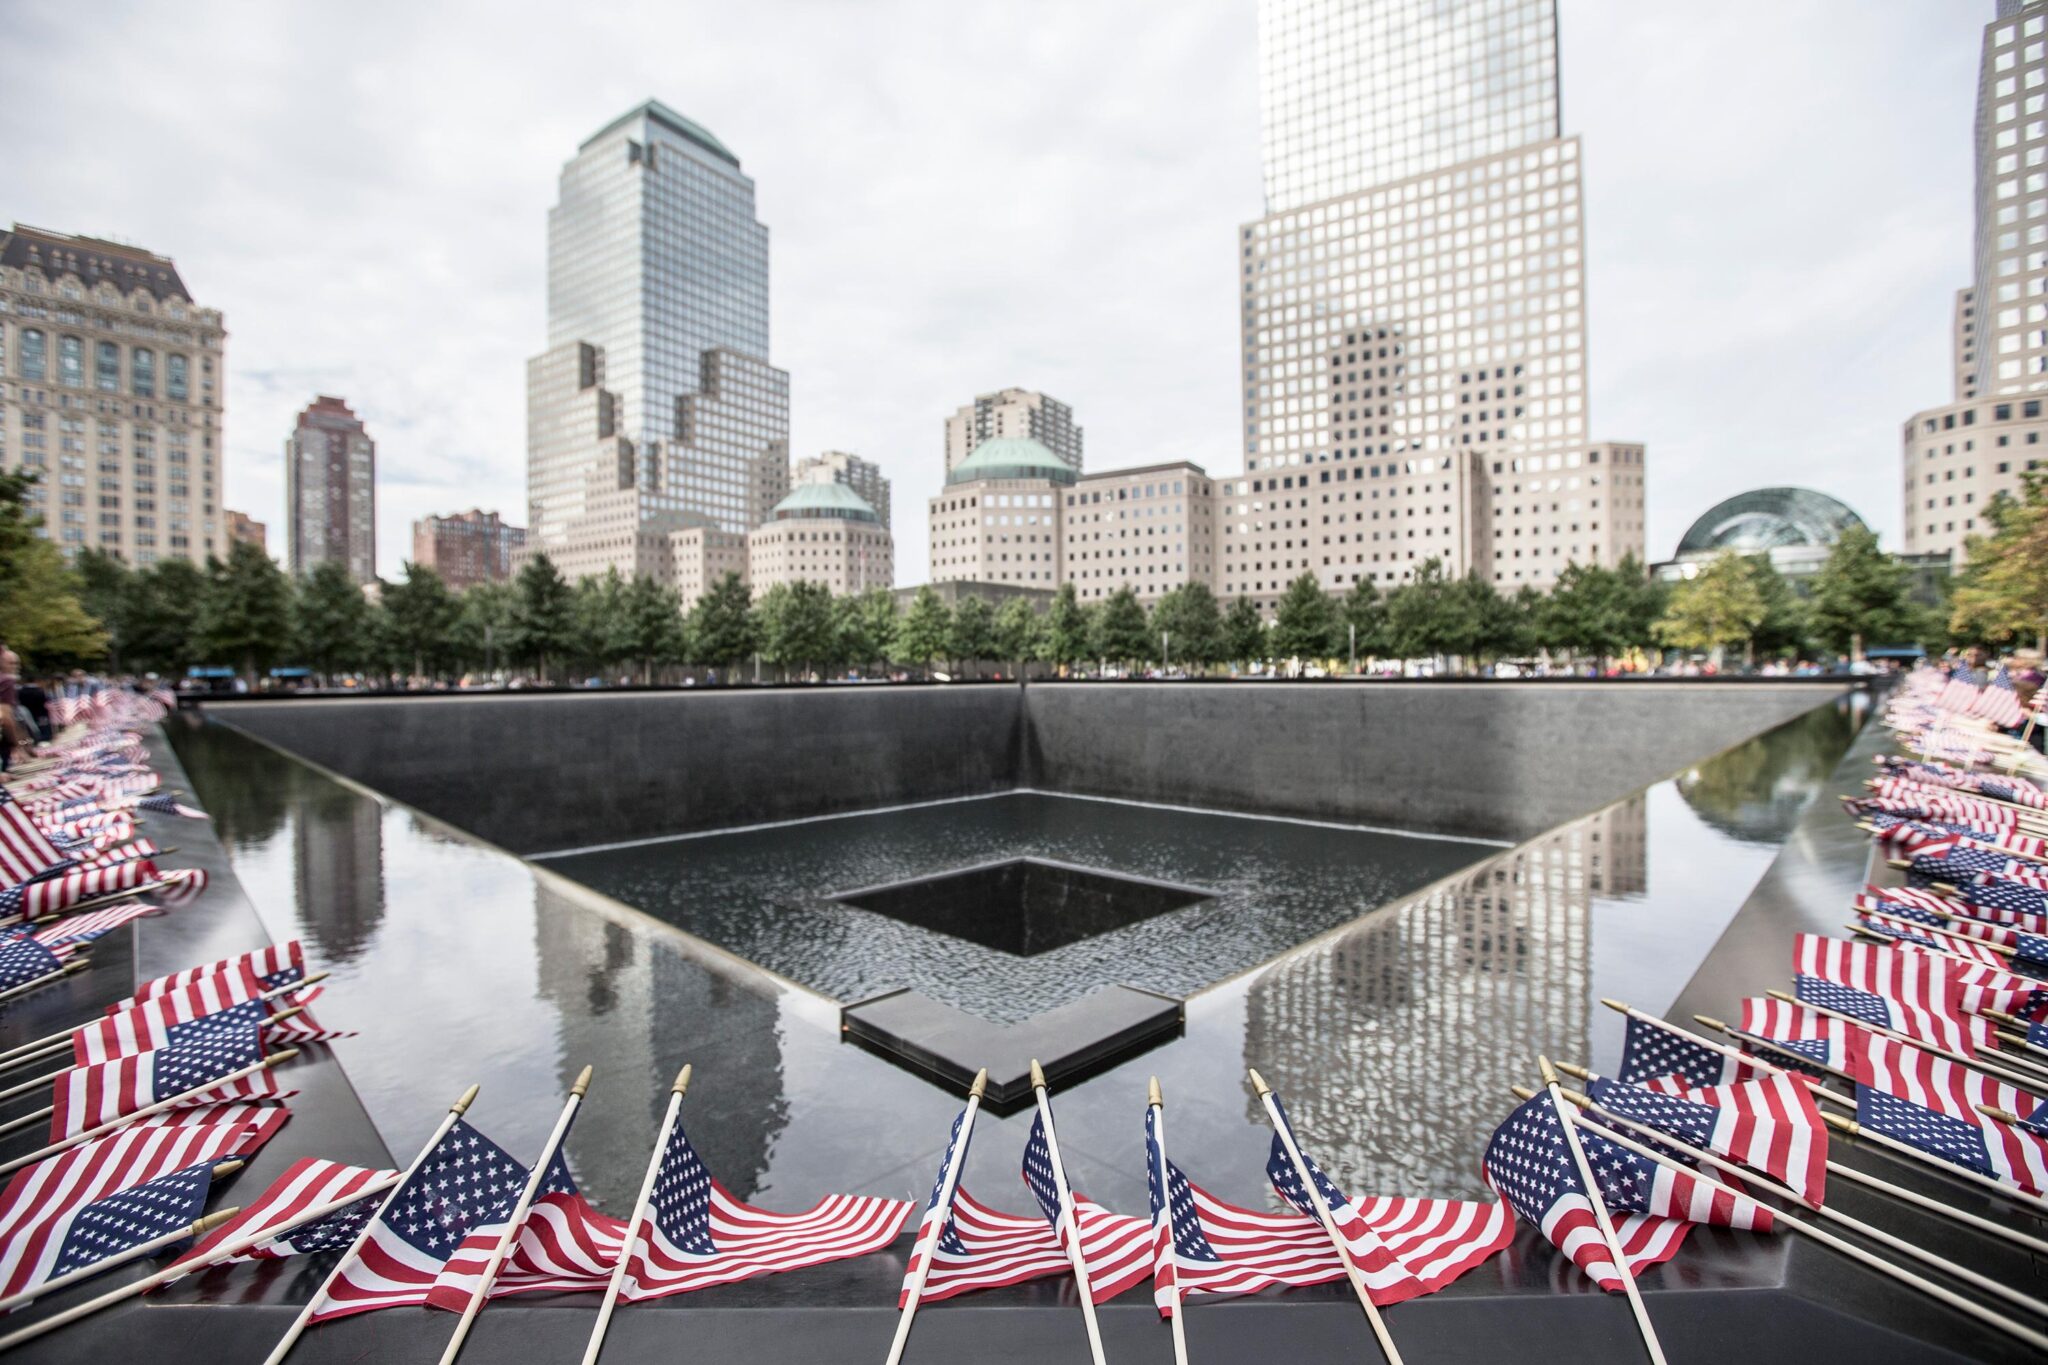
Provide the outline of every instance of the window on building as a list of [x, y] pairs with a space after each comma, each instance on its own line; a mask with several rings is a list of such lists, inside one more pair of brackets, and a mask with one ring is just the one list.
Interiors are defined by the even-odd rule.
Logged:
[[40, 381], [46, 378], [46, 343], [44, 333], [37, 329], [24, 329], [21, 334], [20, 343], [19, 372], [21, 378]]
[[149, 348], [137, 347], [131, 353], [131, 392], [139, 397], [155, 397], [155, 355]]
[[167, 397], [173, 400], [184, 401], [188, 396], [188, 358], [181, 354], [169, 354], [166, 358], [167, 369], [166, 384]]
[[119, 386], [119, 348], [114, 342], [98, 341], [95, 347], [95, 383], [97, 388], [106, 391], [117, 391]]
[[74, 336], [62, 336], [59, 343], [59, 361], [58, 382], [71, 387], [82, 387], [84, 383], [83, 372], [84, 345], [81, 339]]

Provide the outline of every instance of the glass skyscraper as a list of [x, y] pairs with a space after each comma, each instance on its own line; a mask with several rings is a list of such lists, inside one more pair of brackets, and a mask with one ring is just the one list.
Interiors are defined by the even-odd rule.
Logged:
[[1400, 583], [1433, 558], [1452, 577], [1474, 571], [1503, 590], [1549, 585], [1570, 562], [1608, 564], [1642, 550], [1642, 447], [1589, 442], [1580, 143], [1560, 131], [1555, 0], [1261, 0], [1260, 21], [1266, 215], [1240, 232], [1245, 477], [1221, 486], [1218, 590], [1271, 608], [1292, 578], [1311, 570], [1331, 589]]
[[548, 351], [529, 363], [529, 544], [562, 560], [566, 572], [663, 572], [651, 535], [688, 524], [744, 532], [759, 524], [787, 488], [787, 376], [769, 365], [768, 229], [755, 218], [754, 187], [735, 155], [710, 132], [653, 100], [622, 115], [588, 138], [561, 171], [558, 202], [549, 214]]

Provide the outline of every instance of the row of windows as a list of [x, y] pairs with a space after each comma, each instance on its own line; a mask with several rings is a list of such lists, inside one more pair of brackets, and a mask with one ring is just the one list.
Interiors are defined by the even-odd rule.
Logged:
[[[16, 372], [23, 380], [42, 381], [51, 378], [46, 334], [40, 329], [26, 328], [19, 330]], [[84, 340], [76, 336], [62, 335], [57, 338], [55, 382], [73, 388], [86, 387]], [[102, 339], [93, 345], [92, 386], [109, 393], [122, 391], [122, 346]], [[137, 397], [157, 396], [157, 354], [152, 348], [137, 346], [128, 349], [128, 392]], [[183, 402], [189, 397], [189, 360], [184, 354], [172, 353], [165, 356], [164, 397]]]

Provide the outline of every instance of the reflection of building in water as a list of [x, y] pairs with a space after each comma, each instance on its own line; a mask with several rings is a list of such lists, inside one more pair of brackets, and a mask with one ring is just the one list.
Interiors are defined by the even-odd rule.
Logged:
[[769, 1148], [786, 1123], [776, 1003], [706, 969], [663, 944], [594, 912], [535, 881], [537, 991], [559, 1009], [559, 1071], [564, 1091], [586, 1063], [596, 1067], [591, 1103], [580, 1112], [568, 1144], [572, 1169], [602, 1206], [623, 1217], [645, 1169], [675, 1073], [685, 1060], [694, 1063], [697, 1075], [682, 1111], [687, 1132], [714, 1177], [739, 1198], [750, 1196], [767, 1170]]
[[1597, 896], [1636, 895], [1647, 892], [1647, 796], [1639, 793], [1585, 819], [1589, 855], [1588, 890]]
[[301, 922], [317, 947], [316, 960], [329, 964], [351, 962], [368, 946], [384, 919], [382, 805], [332, 782], [304, 783], [293, 820], [294, 890]]
[[1266, 971], [1249, 987], [1245, 1058], [1273, 1083], [1317, 1159], [1359, 1193], [1452, 1196], [1483, 1191], [1476, 1162], [1488, 1135], [1513, 1104], [1507, 1087], [1532, 1080], [1538, 1051], [1569, 1059], [1588, 1055], [1592, 949], [1590, 908], [1593, 894], [1640, 887], [1644, 881], [1643, 801], [1640, 797], [1483, 863], [1446, 886], [1376, 914]]

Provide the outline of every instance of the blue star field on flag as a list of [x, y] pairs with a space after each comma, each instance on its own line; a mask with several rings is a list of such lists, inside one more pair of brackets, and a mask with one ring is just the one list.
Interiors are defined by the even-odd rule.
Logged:
[[211, 1162], [202, 1162], [162, 1176], [92, 1202], [76, 1212], [49, 1276], [54, 1278], [85, 1267], [188, 1226], [203, 1215], [211, 1180]]
[[1803, 974], [1795, 976], [1795, 996], [1800, 1002], [1836, 1011], [1857, 1020], [1887, 1029], [1897, 1028], [1889, 1002], [1875, 994]]
[[711, 1178], [678, 1120], [664, 1151], [650, 1203], [655, 1224], [678, 1251], [694, 1255], [711, 1256], [718, 1250], [711, 1235]]
[[415, 1250], [440, 1261], [453, 1253], [473, 1225], [505, 1215], [517, 1199], [528, 1176], [528, 1169], [463, 1120], [457, 1120], [400, 1190], [381, 1221]]
[[1156, 1225], [1163, 1208], [1168, 1216], [1176, 1258], [1188, 1262], [1220, 1263], [1221, 1259], [1202, 1230], [1190, 1184], [1179, 1168], [1163, 1158], [1157, 1139], [1157, 1111], [1148, 1107], [1146, 1118], [1148, 1189], [1152, 1222]]
[[1626, 1017], [1623, 1052], [1618, 1077], [1624, 1083], [1633, 1085], [1667, 1075], [1677, 1075], [1696, 1086], [1709, 1086], [1721, 1083], [1724, 1068], [1722, 1054], [1657, 1024], [1631, 1016]]
[[63, 964], [50, 950], [25, 934], [0, 939], [0, 990], [21, 986], [60, 969]]
[[1051, 1151], [1041, 1114], [1034, 1118], [1024, 1151], [1022, 1170], [1024, 1178], [1049, 1223], [1057, 1230], [1061, 1220], [1061, 1202], [1053, 1169]]
[[1997, 1176], [1982, 1130], [1972, 1123], [1936, 1111], [1869, 1086], [1857, 1086], [1857, 1120], [1863, 1127], [1965, 1168], [1990, 1176]]
[[[1267, 1174], [1272, 1184], [1298, 1211], [1311, 1218], [1320, 1217], [1277, 1130], [1270, 1144]], [[1297, 1142], [1297, 1151], [1325, 1204], [1334, 1210], [1348, 1205], [1349, 1201]], [[1280, 1123], [1291, 1137], [1293, 1130], [1283, 1105], [1276, 1094], [1273, 1098]]]

